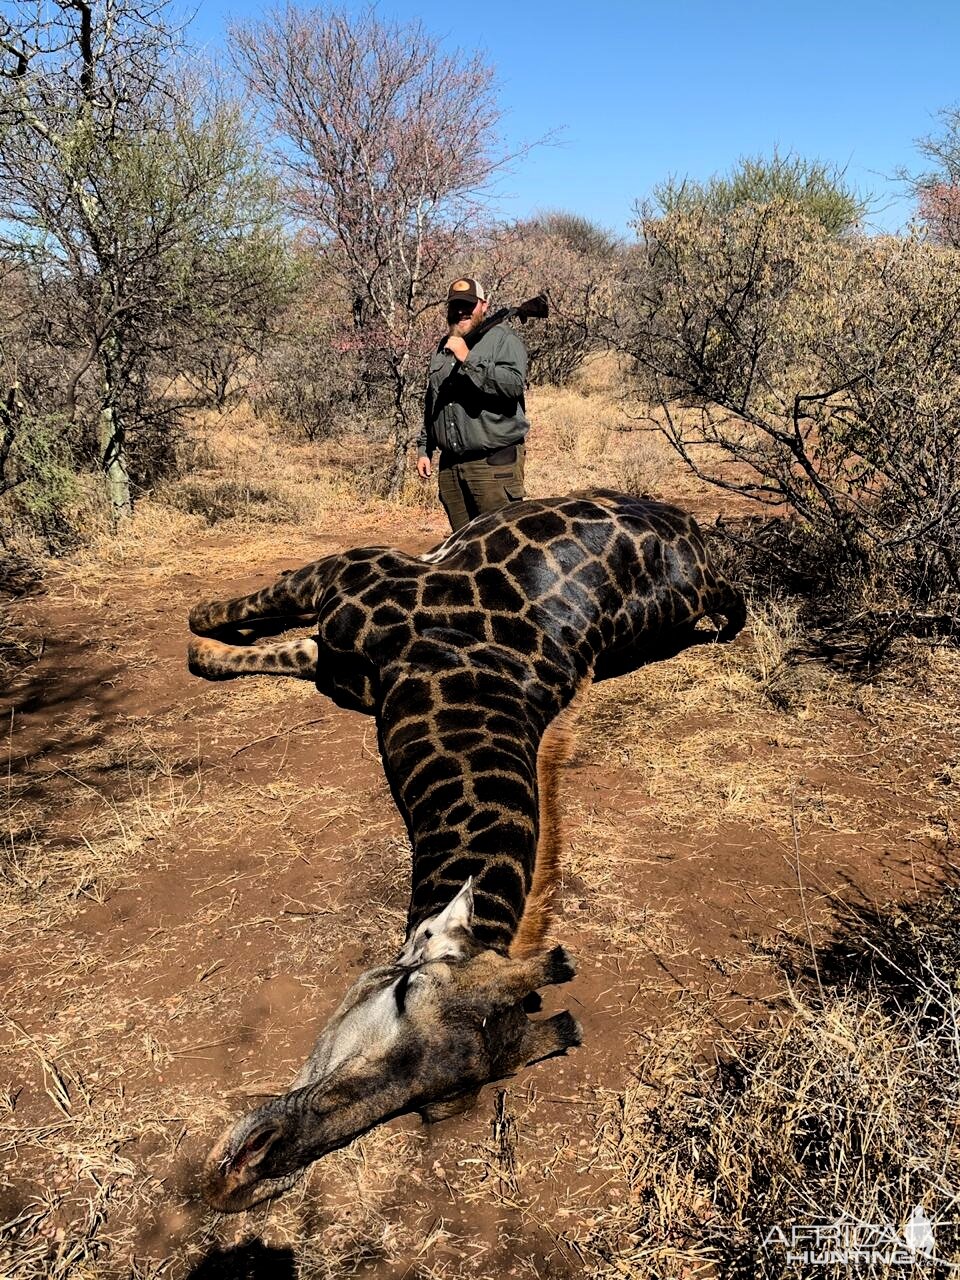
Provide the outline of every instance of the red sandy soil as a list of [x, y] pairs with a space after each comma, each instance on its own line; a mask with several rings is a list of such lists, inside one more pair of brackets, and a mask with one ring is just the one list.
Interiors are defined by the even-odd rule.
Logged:
[[[187, 674], [185, 611], [194, 600], [247, 593], [280, 572], [345, 544], [393, 540], [419, 552], [435, 538], [353, 529], [342, 544], [330, 535], [246, 571], [212, 569], [224, 547], [213, 532], [184, 550], [181, 572], [119, 568], [101, 592], [74, 594], [68, 576], [21, 611], [46, 640], [42, 658], [14, 682], [10, 772], [40, 849], [97, 850], [107, 816], [137, 833], [95, 884], [59, 893], [46, 915], [38, 906], [50, 885], [29, 892], [8, 931], [0, 966], [7, 1015], [0, 1079], [17, 1096], [5, 1123], [0, 1223], [26, 1215], [9, 1240], [9, 1274], [44, 1274], [35, 1239], [50, 1241], [49, 1275], [484, 1275], [583, 1275], [576, 1238], [623, 1187], [593, 1156], [602, 1106], [631, 1080], [635, 1049], [686, 1010], [704, 1012], [719, 1034], [769, 1018], [782, 984], [768, 952], [786, 938], [824, 937], [833, 905], [910, 896], [936, 883], [945, 855], [938, 837], [937, 771], [956, 758], [956, 741], [898, 721], [887, 691], [826, 697], [782, 713], [721, 689], [701, 702], [690, 693], [747, 660], [748, 634], [727, 654], [707, 646], [595, 691], [565, 789], [571, 855], [557, 935], [580, 961], [579, 977], [548, 1003], [573, 1009], [585, 1029], [584, 1048], [505, 1083], [507, 1123], [496, 1124], [497, 1087], [487, 1089], [476, 1112], [426, 1131], [408, 1118], [356, 1154], [326, 1160], [286, 1216], [219, 1223], [193, 1197], [196, 1166], [219, 1129], [255, 1093], [289, 1081], [354, 974], [399, 947], [407, 896], [405, 836], [381, 774], [372, 720], [333, 707], [309, 688], [257, 680], [212, 687]], [[63, 1253], [84, 1222], [90, 1249], [74, 1267]], [[324, 1265], [302, 1261], [302, 1235], [314, 1238]], [[51, 1211], [30, 1228], [29, 1211], [46, 1189]], [[676, 764], [675, 744], [690, 744], [692, 768]], [[90, 1231], [89, 1204], [103, 1204], [104, 1223]], [[726, 792], [708, 780], [717, 767], [730, 774]], [[135, 744], [114, 759], [108, 749], [118, 739]], [[345, 1220], [354, 1236], [346, 1247], [337, 1233]], [[354, 1197], [368, 1216], [353, 1224]], [[709, 734], [726, 734], [711, 755]]]

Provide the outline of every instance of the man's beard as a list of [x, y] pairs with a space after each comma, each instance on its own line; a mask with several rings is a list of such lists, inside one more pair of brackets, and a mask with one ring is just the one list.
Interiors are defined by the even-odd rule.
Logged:
[[453, 318], [448, 314], [448, 324], [450, 328], [450, 334], [465, 337], [476, 327], [482, 317], [478, 314], [471, 313], [470, 316]]

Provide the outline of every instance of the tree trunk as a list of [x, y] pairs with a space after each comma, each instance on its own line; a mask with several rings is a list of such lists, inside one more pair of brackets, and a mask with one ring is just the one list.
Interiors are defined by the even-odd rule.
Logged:
[[409, 423], [412, 417], [413, 399], [407, 376], [407, 360], [405, 355], [392, 369], [394, 384], [394, 397], [393, 414], [394, 420], [393, 455], [387, 485], [386, 496], [393, 500], [397, 499], [403, 490], [408, 462], [408, 452], [412, 437]]
[[99, 437], [101, 464], [105, 479], [106, 491], [114, 524], [132, 515], [132, 500], [128, 473], [125, 456], [123, 427], [113, 406], [105, 406], [101, 412], [99, 423]]
[[393, 454], [388, 479], [386, 496], [391, 499], [397, 499], [403, 490], [408, 462], [408, 454], [409, 436], [406, 416], [401, 406], [395, 408], [394, 423]]
[[117, 381], [115, 375], [114, 351], [115, 339], [107, 341], [101, 353], [101, 364], [104, 397], [99, 419], [99, 442], [101, 465], [105, 480], [106, 493], [114, 525], [131, 516], [133, 511], [128, 469], [126, 459], [123, 421], [116, 405]]

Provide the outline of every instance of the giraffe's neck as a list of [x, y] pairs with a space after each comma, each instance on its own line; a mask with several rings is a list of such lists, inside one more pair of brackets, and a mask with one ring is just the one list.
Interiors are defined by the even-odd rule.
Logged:
[[505, 674], [472, 666], [454, 665], [442, 670], [399, 670], [384, 689], [379, 716], [381, 748], [386, 774], [408, 827], [413, 849], [412, 887], [408, 929], [447, 905], [471, 875], [474, 882], [474, 933], [481, 944], [505, 951], [516, 933], [532, 881], [538, 835], [537, 752], [544, 728], [558, 708], [538, 706], [521, 682]]

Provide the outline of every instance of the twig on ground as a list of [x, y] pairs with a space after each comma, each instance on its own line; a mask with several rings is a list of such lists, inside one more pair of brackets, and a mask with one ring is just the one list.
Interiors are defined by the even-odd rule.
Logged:
[[327, 718], [322, 716], [306, 720], [271, 734], [257, 738], [235, 749], [231, 754], [231, 758], [234, 758], [243, 752], [257, 745], [277, 739], [284, 736], [288, 736], [299, 730], [321, 722]]

